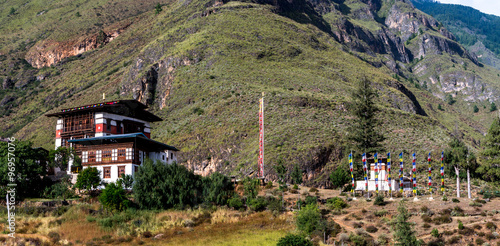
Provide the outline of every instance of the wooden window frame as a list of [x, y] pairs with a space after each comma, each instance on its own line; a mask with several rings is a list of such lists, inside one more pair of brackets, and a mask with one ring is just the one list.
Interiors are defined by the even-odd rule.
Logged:
[[103, 167], [103, 178], [106, 179], [110, 179], [111, 177], [111, 167]]

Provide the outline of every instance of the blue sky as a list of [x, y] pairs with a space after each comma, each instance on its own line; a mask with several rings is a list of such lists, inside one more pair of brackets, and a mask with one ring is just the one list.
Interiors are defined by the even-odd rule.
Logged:
[[500, 1], [498, 0], [437, 0], [442, 3], [458, 4], [472, 7], [484, 13], [491, 14], [498, 16], [500, 16]]

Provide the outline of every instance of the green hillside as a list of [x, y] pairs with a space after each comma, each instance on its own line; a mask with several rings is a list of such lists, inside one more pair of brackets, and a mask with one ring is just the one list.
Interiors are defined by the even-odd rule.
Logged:
[[[438, 36], [453, 45], [455, 41], [446, 39], [436, 27], [425, 28], [410, 38], [400, 31], [389, 37], [405, 43], [407, 51], [388, 53], [371, 43], [369, 35], [376, 39], [380, 30], [389, 30], [383, 19], [389, 15], [388, 11], [415, 11], [404, 1], [384, 1], [375, 9], [360, 1], [306, 2], [280, 3], [230, 1], [222, 3], [203, 0], [163, 2], [161, 13], [155, 14], [155, 2], [146, 1], [130, 2], [71, 1], [49, 5], [34, 2], [0, 3], [3, 9], [0, 30], [9, 33], [0, 39], [1, 67], [0, 77], [3, 87], [0, 93], [2, 137], [13, 136], [32, 140], [37, 147], [54, 148], [55, 120], [42, 115], [65, 108], [99, 102], [104, 92], [107, 100], [135, 98], [150, 104], [151, 111], [165, 120], [153, 125], [152, 138], [181, 148], [180, 161], [199, 172], [219, 171], [240, 176], [248, 175], [257, 169], [258, 137], [258, 99], [264, 91], [266, 103], [266, 171], [273, 177], [273, 166], [280, 157], [289, 165], [299, 163], [308, 174], [307, 183], [327, 186], [327, 175], [351, 148], [345, 138], [352, 118], [350, 111], [350, 92], [357, 81], [364, 77], [371, 81], [378, 94], [377, 102], [382, 110], [379, 115], [384, 125], [378, 129], [388, 138], [383, 144], [388, 152], [415, 151], [423, 158], [425, 152], [441, 152], [454, 131], [471, 146], [478, 150], [494, 114], [483, 108], [496, 99], [494, 93], [499, 87], [495, 70], [471, 60], [458, 50], [441, 50], [439, 54], [411, 55], [406, 63], [402, 57], [418, 47], [417, 40]], [[37, 54], [70, 46], [93, 35], [98, 37], [101, 31], [106, 33], [125, 28], [113, 41], [99, 43], [95, 49], [65, 58], [49, 67], [35, 69], [26, 61], [38, 58]], [[446, 91], [443, 79], [458, 73], [469, 74], [476, 86], [483, 87], [468, 94], [460, 90]], [[445, 98], [449, 93], [458, 101], [452, 105], [446, 103]], [[354, 23], [353, 33], [344, 20]], [[150, 72], [157, 75], [157, 80], [150, 80]], [[473, 113], [473, 105], [479, 106], [480, 112]], [[153, 91], [145, 91], [146, 83]], [[14, 14], [9, 14], [12, 5], [15, 10]]]

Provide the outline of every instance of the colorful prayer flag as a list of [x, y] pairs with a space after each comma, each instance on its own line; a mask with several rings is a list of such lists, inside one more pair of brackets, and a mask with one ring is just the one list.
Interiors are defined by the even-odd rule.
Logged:
[[391, 181], [391, 177], [390, 173], [391, 169], [391, 156], [390, 151], [387, 155], [387, 172], [388, 182], [389, 190], [390, 194], [392, 192]]
[[375, 153], [374, 156], [374, 160], [375, 176], [375, 184], [376, 192], [378, 195], [378, 166], [377, 153]]
[[440, 169], [441, 173], [441, 190], [443, 193], [445, 189], [444, 186], [444, 152], [442, 152], [441, 157], [441, 171]]
[[433, 193], [432, 192], [432, 179], [431, 174], [432, 170], [431, 163], [431, 154], [429, 151], [428, 158], [428, 178], [429, 192]]
[[366, 191], [368, 191], [368, 173], [366, 161], [366, 153], [363, 153], [362, 158], [364, 174], [365, 188]]
[[354, 193], [354, 186], [355, 184], [353, 174], [353, 164], [352, 151], [349, 155], [349, 161], [351, 176], [352, 183], [351, 188], [351, 192]]
[[399, 180], [400, 178], [400, 191], [402, 194], [404, 186], [403, 183], [403, 153], [402, 151], [399, 155], [400, 163]]
[[413, 158], [412, 163], [413, 167], [412, 169], [413, 185], [413, 193], [415, 194], [417, 193], [416, 189], [417, 185], [416, 180], [416, 155], [417, 154], [413, 153]]

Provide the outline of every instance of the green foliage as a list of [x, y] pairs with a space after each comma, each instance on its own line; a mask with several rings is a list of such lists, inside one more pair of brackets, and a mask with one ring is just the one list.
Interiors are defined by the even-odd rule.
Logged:
[[77, 17], [81, 17], [81, 16], [80, 12], [76, 12], [75, 15]]
[[341, 187], [348, 183], [350, 181], [350, 177], [347, 171], [341, 167], [337, 167], [330, 175], [330, 181], [332, 182], [333, 188], [336, 188]]
[[122, 173], [121, 177], [117, 180], [117, 182], [118, 184], [126, 189], [131, 189], [133, 185], [133, 180], [134, 182], [132, 175], [126, 175]]
[[317, 203], [317, 197], [315, 196], [306, 196], [305, 200], [305, 204], [310, 205], [308, 204], [316, 205]]
[[87, 191], [91, 191], [98, 187], [99, 186], [101, 182], [100, 173], [95, 167], [89, 167], [84, 169], [78, 174], [76, 183], [75, 183], [74, 187], [78, 189], [82, 189]]
[[210, 176], [203, 178], [203, 197], [204, 201], [219, 205], [226, 205], [227, 201], [232, 195], [234, 191], [233, 183], [232, 183], [230, 178], [218, 172], [214, 172]]
[[348, 205], [342, 198], [338, 197], [335, 197], [327, 199], [327, 205], [330, 209], [334, 210], [339, 211], [343, 209], [348, 207]]
[[253, 199], [257, 196], [259, 189], [259, 181], [258, 179], [254, 179], [247, 177], [243, 180], [243, 184], [244, 194], [247, 198], [248, 200], [252, 200]]
[[[447, 168], [448, 175], [452, 177], [457, 177], [454, 169], [455, 167], [459, 169], [464, 171], [469, 169], [472, 175], [474, 174], [477, 167], [478, 167], [474, 153], [470, 152], [464, 142], [456, 138], [452, 138], [448, 145], [450, 146], [444, 151], [444, 159], [446, 164], [453, 168]], [[466, 172], [462, 172], [464, 176]]]
[[411, 222], [409, 222], [411, 215], [408, 211], [405, 206], [405, 201], [401, 200], [398, 207], [398, 214], [392, 225], [394, 232], [394, 237], [395, 245], [412, 246], [419, 244], [415, 235], [417, 233], [413, 229]]
[[202, 201], [202, 181], [201, 176], [196, 175], [185, 167], [176, 163], [167, 165], [159, 161], [155, 163], [149, 159], [147, 159], [134, 176], [135, 181], [133, 187], [134, 197], [136, 201], [142, 209], [157, 209], [182, 208], [188, 205], [193, 206]]
[[487, 181], [494, 182], [498, 182], [500, 179], [500, 168], [498, 168], [500, 164], [500, 118], [495, 118], [490, 127], [486, 136], [486, 140], [485, 147], [481, 154], [481, 165], [478, 167], [477, 171], [481, 176], [482, 179]]
[[458, 228], [459, 230], [463, 230], [464, 228], [464, 226], [461, 220], [458, 220]]
[[438, 105], [437, 109], [441, 111], [444, 111], [444, 109], [443, 109], [441, 104], [438, 104]]
[[447, 94], [445, 98], [446, 103], [450, 105], [453, 105], [456, 101], [452, 95], [451, 94]]
[[159, 2], [155, 7], [155, 13], [156, 15], [162, 12], [162, 10], [163, 10], [161, 5]]
[[60, 146], [57, 149], [49, 151], [49, 163], [51, 167], [59, 168], [63, 171], [67, 170], [68, 166], [69, 159], [73, 159], [73, 163], [72, 165], [76, 167], [81, 167], [81, 160], [76, 153], [76, 151], [72, 148], [68, 148]]
[[473, 111], [475, 113], [479, 112], [479, 109], [476, 104], [475, 106], [474, 104]]
[[99, 197], [99, 200], [104, 207], [111, 210], [115, 211], [121, 211], [128, 208], [130, 203], [126, 196], [125, 190], [123, 189], [121, 184], [112, 182], [106, 185], [105, 189], [104, 189]]
[[274, 167], [276, 173], [278, 177], [278, 182], [280, 185], [280, 187], [279, 187], [281, 190], [284, 189], [285, 185], [286, 177], [287, 170], [285, 165], [283, 159], [280, 157], [277, 162], [277, 163]]
[[352, 141], [359, 153], [371, 153], [381, 151], [383, 150], [381, 143], [386, 139], [377, 129], [380, 123], [375, 114], [380, 111], [375, 105], [374, 101], [376, 94], [369, 81], [365, 78], [364, 78], [358, 82], [354, 92], [353, 90], [351, 95], [352, 105], [352, 113], [355, 118], [353, 121], [353, 125], [349, 128], [348, 135], [348, 139]]
[[49, 186], [47, 186], [43, 192], [43, 197], [53, 199], [61, 199], [66, 200], [67, 198], [74, 197], [76, 196], [74, 192], [70, 189], [71, 185], [69, 178], [64, 178], [59, 182], [57, 182]]
[[260, 197], [260, 196], [256, 198], [251, 200], [247, 203], [249, 208], [253, 211], [261, 211], [265, 210], [268, 204], [268, 202], [265, 197]]
[[493, 102], [491, 102], [489, 109], [490, 112], [496, 111], [497, 109], [497, 107], [495, 103]]
[[[27, 197], [39, 197], [43, 192], [47, 185], [51, 183], [45, 181], [40, 177], [46, 174], [46, 166], [38, 162], [44, 162], [47, 158], [46, 152], [40, 149], [36, 149], [32, 148], [32, 143], [28, 141], [20, 141], [16, 140], [10, 144], [6, 142], [0, 141], [0, 191], [1, 199], [5, 199], [7, 190], [11, 190], [7, 186], [7, 184], [12, 183], [16, 184], [15, 190], [16, 200], [21, 200]], [[14, 175], [9, 175], [10, 172]]]
[[238, 210], [243, 207], [243, 200], [237, 195], [234, 196], [228, 199], [227, 203], [229, 207], [233, 208], [237, 210]]
[[379, 196], [376, 197], [373, 204], [379, 206], [385, 206], [386, 204], [385, 200], [384, 202], [384, 197], [379, 195]]
[[284, 237], [280, 238], [277, 244], [277, 246], [313, 246], [313, 243], [309, 240], [304, 237], [305, 236], [292, 234], [288, 234]]
[[291, 176], [292, 180], [295, 185], [297, 184], [301, 184], [303, 182], [302, 178], [302, 174], [303, 172], [300, 167], [298, 163], [296, 163], [292, 171]]
[[9, 12], [9, 15], [14, 15], [16, 11], [17, 10], [13, 7], [12, 6]]
[[297, 229], [303, 232], [308, 235], [312, 234], [315, 230], [321, 229], [322, 217], [320, 212], [317, 206], [312, 204], [308, 204], [303, 208], [299, 211], [297, 213], [296, 217], [296, 221]]

